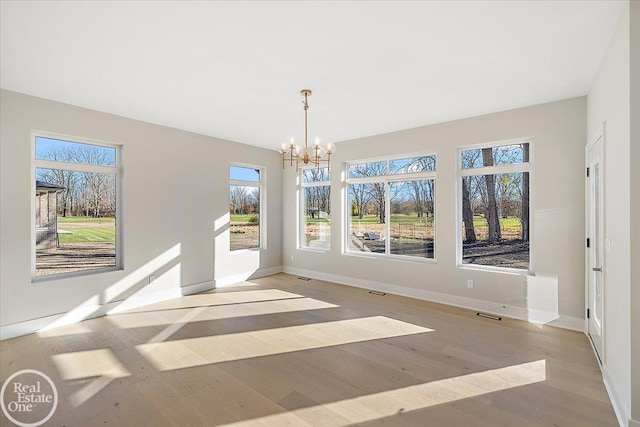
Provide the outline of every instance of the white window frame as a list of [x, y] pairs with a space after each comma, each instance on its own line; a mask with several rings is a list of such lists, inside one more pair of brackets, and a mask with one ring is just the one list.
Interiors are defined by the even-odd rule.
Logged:
[[[304, 189], [311, 187], [322, 187], [326, 186], [329, 187], [330, 193], [330, 204], [331, 202], [331, 171], [329, 171], [330, 176], [328, 181], [304, 182], [304, 171], [315, 169], [315, 167], [305, 167], [300, 169], [298, 177], [300, 184], [300, 195], [298, 199], [298, 219], [298, 249], [322, 252], [330, 252], [332, 247], [332, 237], [330, 236], [328, 247], [313, 247], [305, 244], [305, 233], [306, 219], [305, 208], [306, 206], [305, 193]], [[333, 233], [333, 221], [330, 221], [331, 236]]]
[[[232, 166], [257, 170], [259, 171], [259, 182], [251, 181], [237, 180], [229, 178], [229, 187], [232, 185], [259, 188], [260, 194], [259, 229], [259, 246], [251, 248], [246, 248], [231, 250], [230, 244], [231, 240], [231, 234], [229, 234], [229, 252], [232, 254], [236, 254], [251, 251], [262, 251], [267, 249], [267, 229], [266, 225], [267, 217], [266, 200], [267, 202], [266, 171], [266, 167], [250, 164], [231, 162], [227, 170], [229, 172]], [[228, 196], [227, 206], [230, 202], [229, 197]], [[227, 195], [229, 195], [229, 191], [227, 191]]]
[[[37, 282], [64, 279], [65, 278], [97, 274], [124, 269], [123, 240], [123, 205], [122, 201], [123, 187], [123, 145], [92, 139], [59, 134], [43, 131], [32, 130], [31, 135], [31, 233], [31, 282]], [[35, 225], [36, 213], [35, 201], [36, 191], [36, 181], [35, 172], [37, 168], [64, 170], [82, 172], [92, 172], [108, 174], [115, 174], [116, 178], [115, 256], [115, 266], [40, 276], [36, 276], [36, 264], [37, 260], [36, 247], [36, 229]], [[36, 159], [36, 137], [55, 139], [66, 142], [93, 145], [116, 149], [116, 166], [105, 166], [49, 160]]]
[[[534, 210], [534, 155], [535, 137], [524, 137], [514, 139], [502, 140], [462, 146], [457, 148], [456, 210], [456, 263], [458, 268], [464, 269], [490, 271], [513, 274], [534, 276], [534, 232], [535, 222], [532, 214]], [[467, 176], [492, 175], [516, 172], [529, 172], [529, 269], [521, 269], [473, 264], [463, 264], [462, 205], [462, 179]], [[462, 169], [462, 151], [522, 144], [529, 143], [529, 159], [528, 163], [492, 166]]]
[[[437, 234], [438, 221], [435, 221], [438, 195], [437, 186], [438, 156], [436, 152], [405, 153], [406, 154], [354, 160], [344, 163], [343, 173], [345, 178], [344, 195], [343, 199], [345, 207], [343, 211], [344, 230], [343, 237], [343, 255], [382, 259], [387, 259], [411, 262], [437, 263]], [[429, 258], [406, 255], [391, 254], [389, 237], [390, 233], [390, 205], [389, 184], [395, 182], [415, 181], [416, 180], [434, 180], [434, 258]], [[385, 230], [386, 234], [385, 253], [376, 253], [349, 250], [350, 228], [350, 219], [351, 207], [349, 201], [349, 184], [367, 184], [384, 182], [385, 188]], [[427, 172], [390, 174], [390, 161], [416, 157], [424, 157], [433, 156], [436, 160], [436, 170]], [[387, 161], [387, 174], [370, 177], [349, 178], [349, 166], [354, 165], [378, 162]]]

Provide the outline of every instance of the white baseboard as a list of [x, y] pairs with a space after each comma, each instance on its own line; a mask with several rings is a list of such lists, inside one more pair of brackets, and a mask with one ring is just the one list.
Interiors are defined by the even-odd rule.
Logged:
[[498, 303], [419, 289], [412, 288], [379, 282], [309, 270], [301, 269], [289, 266], [283, 266], [283, 272], [288, 273], [365, 289], [374, 290], [459, 307], [539, 324], [544, 324], [577, 331], [584, 332], [585, 328], [585, 320], [568, 316], [520, 307], [507, 306]]
[[183, 296], [190, 295], [211, 290], [215, 288], [213, 280], [199, 283], [181, 287], [181, 292]]
[[57, 315], [48, 316], [16, 323], [2, 326], [0, 326], [0, 340], [5, 340], [36, 332], [55, 322], [57, 320], [63, 316], [63, 314], [55, 314]]
[[271, 275], [279, 273], [283, 271], [282, 266], [272, 267], [258, 270], [251, 272], [247, 272], [215, 279], [214, 282], [216, 288], [223, 287], [239, 283], [250, 279], [254, 279]]
[[620, 427], [633, 427], [640, 426], [640, 423], [631, 419], [629, 410], [622, 399], [621, 394], [617, 385], [610, 374], [606, 364], [602, 364], [601, 367], [605, 387], [613, 406]]
[[204, 282], [151, 293], [139, 298], [134, 295], [130, 298], [123, 300], [115, 301], [103, 304], [96, 304], [93, 299], [66, 313], [61, 313], [40, 318], [25, 321], [3, 326], [0, 326], [0, 341], [5, 340], [55, 327], [68, 325], [90, 319], [116, 313], [146, 305], [179, 297], [185, 295], [189, 295], [210, 290], [214, 288], [213, 281]]

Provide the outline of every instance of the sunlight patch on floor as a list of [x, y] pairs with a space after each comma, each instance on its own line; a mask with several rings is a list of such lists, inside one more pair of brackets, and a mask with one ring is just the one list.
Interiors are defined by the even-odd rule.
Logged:
[[259, 425], [317, 425], [322, 422], [328, 425], [344, 426], [376, 420], [394, 416], [404, 412], [419, 410], [442, 404], [540, 382], [546, 380], [546, 359], [445, 379], [367, 395], [325, 404], [238, 422], [224, 425], [227, 427], [247, 427]]
[[301, 298], [301, 295], [276, 289], [266, 289], [264, 290], [255, 290], [231, 292], [208, 293], [183, 296], [178, 298], [147, 305], [119, 313], [135, 313], [162, 310], [166, 310], [198, 307], [203, 306], [210, 306], [236, 304], [292, 298]]
[[52, 359], [62, 378], [67, 381], [90, 378], [94, 379], [72, 394], [68, 400], [72, 407], [77, 407], [86, 402], [98, 393], [112, 381], [118, 378], [123, 378], [132, 374], [122, 365], [111, 351], [107, 349], [98, 349], [96, 350], [83, 351], [53, 355]]
[[130, 372], [122, 365], [111, 351], [107, 349], [98, 349], [96, 350], [82, 351], [70, 353], [58, 354], [52, 356], [53, 361], [57, 368], [61, 377], [65, 380], [71, 380], [101, 376], [105, 376], [111, 378], [122, 378], [130, 375]]
[[223, 362], [326, 347], [379, 339], [429, 332], [434, 330], [381, 316], [370, 317], [329, 322], [215, 336], [210, 336], [138, 345], [136, 349], [152, 363], [155, 368], [161, 371], [172, 370]]
[[38, 336], [45, 338], [49, 338], [90, 333], [93, 331], [83, 323], [79, 322], [61, 326], [55, 327], [48, 329], [44, 329], [37, 332]]
[[[300, 298], [291, 297], [285, 299], [277, 300], [250, 302], [239, 304], [205, 306], [197, 315], [190, 319], [190, 322], [219, 320], [291, 312], [335, 308], [339, 306], [311, 298], [299, 297]], [[106, 320], [121, 329], [135, 328], [164, 325], [180, 321], [188, 309], [178, 309], [165, 311], [132, 313], [107, 316]]]

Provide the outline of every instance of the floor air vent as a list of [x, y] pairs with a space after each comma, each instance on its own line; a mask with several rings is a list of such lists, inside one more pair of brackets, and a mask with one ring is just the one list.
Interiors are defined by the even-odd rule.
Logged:
[[305, 281], [309, 281], [312, 279], [305, 277], [299, 277], [296, 279]]
[[501, 321], [502, 319], [502, 317], [497, 316], [489, 314], [482, 313], [478, 312], [476, 315], [479, 317], [481, 317], [493, 320]]
[[387, 293], [376, 291], [369, 291], [369, 293], [377, 296], [385, 296], [386, 294]]

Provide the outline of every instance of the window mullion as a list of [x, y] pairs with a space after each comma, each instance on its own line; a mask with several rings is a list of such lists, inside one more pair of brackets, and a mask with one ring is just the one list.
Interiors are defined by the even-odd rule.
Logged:
[[119, 170], [119, 167], [107, 166], [103, 166], [80, 163], [71, 163], [59, 161], [45, 160], [34, 160], [34, 164], [35, 168], [48, 169], [52, 169], [68, 171], [92, 173], [113, 174], [117, 174]]
[[385, 183], [385, 254], [388, 255], [390, 254], [390, 209], [390, 186], [388, 180]]
[[530, 169], [529, 163], [521, 163], [523, 164], [507, 165], [493, 166], [489, 166], [477, 168], [472, 168], [460, 170], [460, 175], [463, 176], [490, 175], [494, 175], [510, 173], [524, 172], [528, 172]]

